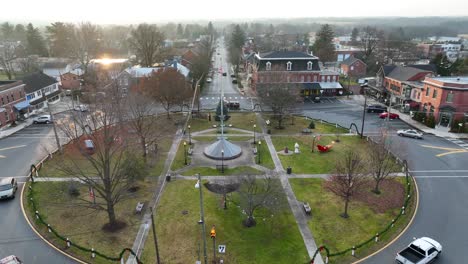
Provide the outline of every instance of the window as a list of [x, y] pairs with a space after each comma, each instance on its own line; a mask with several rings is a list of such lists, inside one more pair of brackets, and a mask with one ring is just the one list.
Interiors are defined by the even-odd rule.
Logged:
[[313, 63], [310, 61], [307, 63], [307, 70], [312, 70]]
[[13, 101], [15, 101], [14, 96], [14, 94], [11, 94], [12, 100]]
[[266, 69], [267, 71], [271, 70], [271, 62], [267, 62], [266, 65]]
[[301, 76], [301, 81], [303, 84], [304, 80], [304, 76]]
[[332, 76], [332, 82], [335, 82], [335, 76]]
[[287, 71], [291, 71], [292, 67], [292, 63], [290, 62], [291, 61], [287, 62]]
[[8, 123], [9, 119], [9, 113], [8, 115], [7, 111], [4, 112], [5, 118], [5, 119]]
[[288, 74], [287, 79], [288, 84], [290, 81], [290, 76]]
[[427, 88], [426, 91], [426, 97], [429, 96], [430, 90], [430, 88]]
[[7, 103], [9, 103], [10, 102], [8, 94], [6, 97], [7, 99]]
[[4, 105], [5, 103], [4, 104], [4, 99], [5, 98], [1, 97], [1, 104]]
[[432, 98], [436, 98], [437, 96], [437, 89], [434, 89]]
[[38, 97], [39, 96], [41, 96], [41, 91], [39, 89], [37, 92]]
[[314, 77], [313, 81], [316, 82], [317, 82], [317, 75], [314, 75]]
[[452, 103], [453, 102], [453, 98], [454, 94], [451, 92], [447, 94], [446, 101], [448, 103]]
[[330, 82], [330, 76], [327, 76], [327, 82]]
[[351, 66], [350, 69], [352, 72], [354, 70], [354, 66]]
[[434, 106], [431, 106], [430, 109], [430, 113], [433, 114], [435, 110]]
[[309, 76], [311, 75], [307, 76], [307, 82], [309, 82], [310, 84], [311, 80], [311, 76]]

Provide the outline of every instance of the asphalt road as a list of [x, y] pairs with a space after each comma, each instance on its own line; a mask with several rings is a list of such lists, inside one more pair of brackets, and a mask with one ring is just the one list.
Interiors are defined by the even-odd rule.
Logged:
[[[53, 249], [43, 241], [34, 233], [25, 220], [21, 211], [19, 192], [17, 196], [14, 200], [6, 200], [0, 201], [0, 258], [10, 255], [16, 255], [25, 263], [35, 263], [39, 264], [48, 263], [76, 263]], [[0, 140], [0, 177], [18, 177], [18, 182], [24, 182], [25, 178], [23, 176], [27, 175], [29, 166], [43, 157], [47, 149], [53, 149], [54, 137], [53, 139], [52, 125], [33, 125], [6, 138]], [[22, 184], [18, 187], [21, 188]]]
[[[393, 263], [397, 252], [404, 248], [415, 238], [426, 236], [433, 238], [441, 243], [444, 251], [436, 263], [466, 263], [466, 250], [468, 246], [468, 230], [466, 226], [468, 218], [468, 202], [467, 198], [468, 182], [468, 151], [448, 154], [454, 150], [463, 151], [462, 147], [446, 139], [430, 135], [425, 135], [423, 140], [398, 137], [395, 132], [399, 129], [405, 129], [410, 127], [400, 120], [387, 121], [379, 119], [377, 114], [366, 114], [365, 127], [365, 134], [373, 135], [379, 132], [381, 128], [386, 128], [392, 140], [392, 149], [400, 158], [408, 161], [411, 172], [416, 178], [419, 190], [420, 200], [418, 211], [414, 221], [407, 231], [393, 244], [378, 254], [363, 262], [372, 264]], [[361, 130], [362, 111], [364, 106], [352, 101], [341, 100], [332, 104], [304, 104], [302, 113], [311, 117], [324, 119], [347, 127], [354, 122]]]

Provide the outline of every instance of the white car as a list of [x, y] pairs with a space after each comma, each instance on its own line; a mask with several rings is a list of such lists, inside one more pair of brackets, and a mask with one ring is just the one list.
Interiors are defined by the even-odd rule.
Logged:
[[441, 244], [434, 240], [430, 238], [426, 237], [422, 237], [415, 240], [404, 249], [398, 253], [395, 259], [397, 263], [402, 264], [424, 264], [432, 262], [436, 258], [441, 254], [442, 248]]
[[0, 259], [0, 264], [22, 264], [23, 262], [17, 257], [13, 255], [9, 255], [11, 256], [8, 256], [4, 258]]
[[42, 123], [43, 124], [48, 124], [52, 122], [51, 116], [49, 115], [42, 115], [37, 117], [36, 116], [33, 120], [33, 123], [36, 124]]
[[89, 110], [88, 106], [81, 104], [74, 107], [75, 112], [76, 111], [85, 112]]
[[408, 129], [404, 130], [398, 130], [397, 133], [400, 136], [410, 137], [414, 138], [421, 139], [423, 138], [423, 134], [413, 129]]
[[3, 199], [14, 198], [17, 190], [18, 188], [16, 179], [12, 177], [6, 177], [0, 179], [0, 199]]
[[212, 81], [212, 79], [211, 78], [207, 78], [206, 81], [207, 83], [211, 83]]

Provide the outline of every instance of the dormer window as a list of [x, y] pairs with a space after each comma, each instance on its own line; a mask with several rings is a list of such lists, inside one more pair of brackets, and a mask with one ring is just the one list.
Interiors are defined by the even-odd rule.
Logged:
[[307, 63], [307, 70], [312, 70], [313, 63], [310, 61]]
[[266, 62], [266, 69], [267, 71], [271, 70], [271, 62]]
[[292, 65], [292, 64], [289, 60], [287, 63], [287, 71], [291, 71]]

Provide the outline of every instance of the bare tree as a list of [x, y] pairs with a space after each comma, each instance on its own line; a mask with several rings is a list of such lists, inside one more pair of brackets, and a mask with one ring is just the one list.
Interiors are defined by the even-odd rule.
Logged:
[[355, 194], [361, 190], [365, 182], [365, 177], [366, 163], [361, 153], [357, 150], [347, 148], [342, 155], [336, 162], [335, 173], [329, 179], [326, 184], [326, 187], [332, 192], [343, 199], [345, 203], [344, 208], [344, 213], [340, 215], [344, 218], [348, 218], [348, 206], [351, 199]]
[[247, 216], [247, 217], [243, 222], [244, 226], [251, 227], [256, 225], [256, 221], [254, 215], [259, 209], [264, 208], [271, 210], [282, 208], [285, 202], [284, 201], [283, 193], [279, 181], [268, 177], [262, 179], [258, 179], [252, 175], [248, 175], [240, 179], [240, 186], [237, 191], [238, 199], [233, 199], [234, 203], [239, 205]]
[[0, 51], [0, 65], [3, 69], [9, 80], [12, 80], [14, 71], [13, 64], [13, 62], [16, 58], [15, 48], [13, 44], [9, 43], [6, 43]]
[[152, 145], [156, 145], [158, 140], [162, 134], [165, 129], [157, 126], [157, 117], [155, 114], [154, 109], [156, 105], [153, 100], [150, 99], [141, 94], [137, 93], [132, 93], [127, 97], [128, 113], [128, 121], [130, 126], [136, 133], [139, 138], [141, 146], [142, 152], [142, 156], [146, 158], [148, 150], [148, 146]]
[[78, 25], [75, 30], [72, 51], [73, 49], [73, 55], [82, 65], [85, 72], [87, 71], [90, 61], [96, 57], [100, 51], [101, 31], [99, 27], [89, 22], [85, 22]]
[[[283, 84], [274, 82], [267, 84], [257, 84], [257, 90], [261, 102], [272, 109], [274, 115], [274, 119], [278, 120], [278, 128], [283, 128], [283, 122], [294, 109], [299, 91], [299, 88], [294, 85], [296, 84]], [[275, 73], [272, 72], [271, 79], [278, 77]]]
[[178, 105], [186, 100], [192, 96], [190, 84], [186, 81], [185, 76], [179, 73], [177, 69], [171, 67], [167, 67], [156, 72], [142, 83], [142, 90], [151, 97], [161, 104], [166, 111], [168, 120], [170, 117], [170, 109], [176, 105]]
[[399, 167], [395, 161], [394, 157], [389, 150], [392, 143], [389, 138], [387, 134], [382, 130], [377, 137], [373, 137], [368, 147], [368, 164], [369, 170], [375, 182], [375, 184], [373, 192], [380, 195], [380, 191], [379, 187], [380, 183], [391, 176], [391, 173], [398, 171]]
[[164, 34], [159, 31], [156, 25], [143, 24], [139, 24], [137, 28], [131, 31], [131, 36], [128, 41], [130, 46], [134, 51], [140, 64], [144, 67], [152, 67], [154, 63], [158, 62], [162, 58], [161, 56], [163, 48]]
[[[140, 167], [137, 162], [134, 162], [134, 155], [127, 155], [127, 152], [131, 150], [132, 145], [120, 122], [121, 108], [121, 101], [116, 98], [119, 96], [113, 96], [111, 91], [107, 90], [106, 94], [108, 98], [95, 104], [97, 109], [85, 117], [77, 117], [75, 124], [83, 124], [80, 136], [78, 132], [70, 135], [75, 135], [69, 145], [69, 151], [65, 151], [62, 157], [63, 161], [59, 162], [58, 169], [70, 176], [75, 177], [95, 191], [95, 203], [86, 199], [79, 198], [81, 201], [80, 205], [89, 207], [105, 211], [108, 216], [108, 223], [103, 228], [114, 231], [126, 225], [118, 220], [115, 211], [115, 206], [120, 202], [127, 197], [127, 190], [133, 186], [134, 178], [133, 174], [137, 175]], [[86, 142], [92, 142], [92, 148], [83, 141], [90, 140]], [[75, 130], [69, 127], [69, 131]]]
[[382, 37], [382, 32], [380, 32], [377, 28], [368, 26], [360, 30], [360, 45], [364, 52], [364, 59], [366, 60], [373, 55]]
[[23, 74], [30, 73], [37, 71], [39, 68], [37, 60], [37, 56], [33, 55], [31, 55], [24, 58], [20, 58], [16, 60], [20, 69]]

